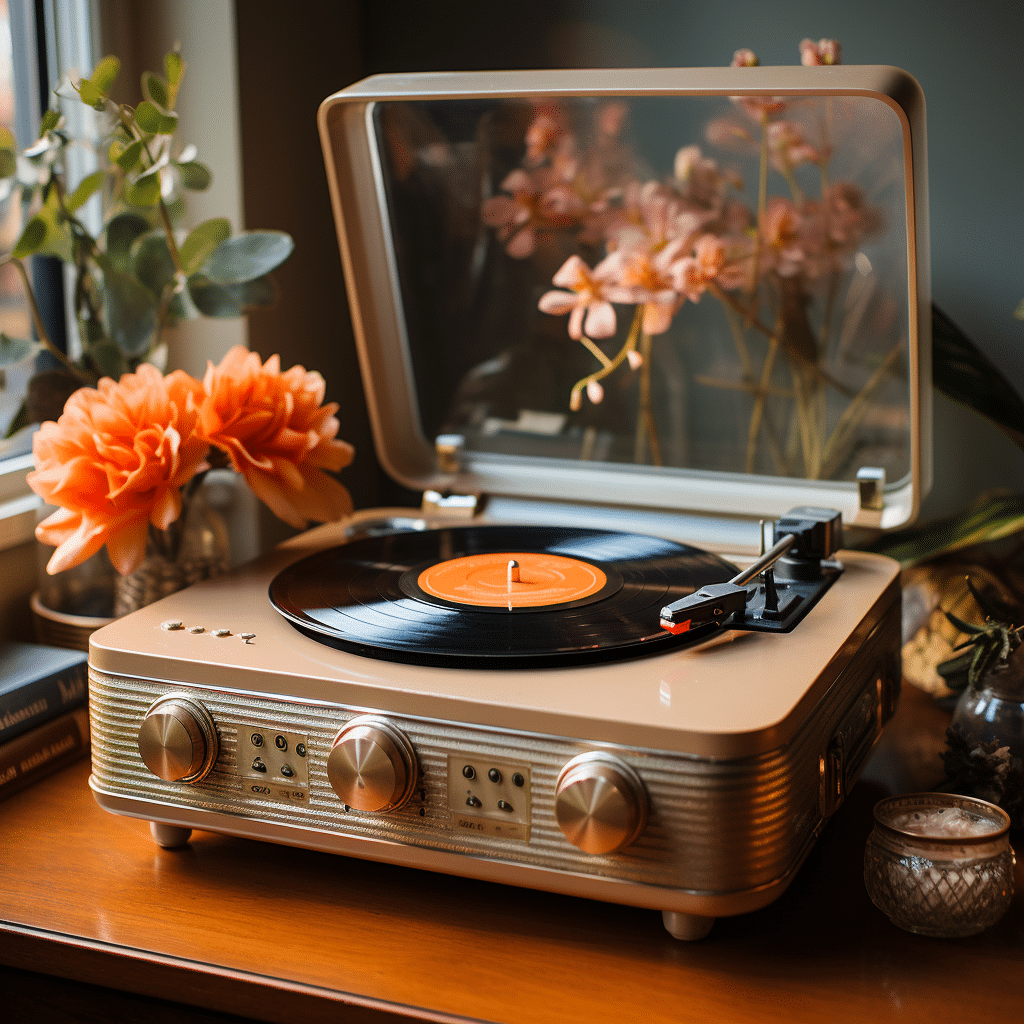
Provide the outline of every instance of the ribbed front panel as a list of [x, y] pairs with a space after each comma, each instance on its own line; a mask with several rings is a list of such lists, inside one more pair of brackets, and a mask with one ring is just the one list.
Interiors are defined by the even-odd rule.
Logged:
[[[896, 620], [890, 617], [859, 650], [790, 746], [755, 758], [721, 762], [638, 749], [609, 748], [639, 773], [650, 800], [650, 819], [641, 837], [625, 851], [609, 856], [586, 855], [567, 842], [556, 822], [554, 811], [556, 776], [570, 758], [596, 745], [569, 738], [487, 730], [455, 723], [389, 715], [388, 720], [407, 735], [418, 756], [422, 778], [410, 803], [397, 812], [374, 814], [346, 810], [328, 782], [325, 764], [337, 731], [360, 711], [191, 686], [181, 681], [150, 681], [90, 672], [94, 785], [105, 794], [157, 802], [170, 808], [196, 808], [294, 827], [299, 846], [303, 828], [330, 835], [383, 839], [453, 854], [449, 870], [458, 875], [461, 858], [472, 855], [575, 874], [595, 875], [705, 893], [728, 893], [765, 885], [788, 873], [805, 851], [819, 825], [819, 761], [833, 736], [848, 733], [847, 744], [859, 763], [877, 732], [877, 679], [898, 674]], [[447, 778], [449, 754], [464, 754], [478, 762], [494, 759], [529, 766], [532, 792], [529, 843], [453, 829]], [[142, 763], [137, 744], [138, 728], [150, 703], [168, 692], [182, 692], [203, 703], [215, 721], [221, 746], [212, 773], [198, 786], [163, 782]], [[308, 736], [309, 801], [300, 805], [273, 803], [252, 797], [237, 770], [238, 741], [256, 729]]]

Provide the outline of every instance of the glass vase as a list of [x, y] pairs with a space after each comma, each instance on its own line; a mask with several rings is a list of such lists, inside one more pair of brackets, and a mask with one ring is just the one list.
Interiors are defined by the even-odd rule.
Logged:
[[210, 502], [203, 489], [198, 489], [190, 499], [174, 554], [151, 543], [145, 558], [138, 568], [128, 575], [117, 577], [114, 586], [113, 614], [117, 617], [130, 613], [193, 584], [220, 574], [231, 564], [231, 548], [229, 534], [224, 517]]

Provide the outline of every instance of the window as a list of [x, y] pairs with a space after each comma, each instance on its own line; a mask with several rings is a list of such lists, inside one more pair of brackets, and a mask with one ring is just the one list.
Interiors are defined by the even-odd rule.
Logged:
[[[91, 67], [92, 4], [87, 0], [0, 0], [0, 127], [11, 134], [18, 152], [36, 140], [42, 112], [49, 106], [52, 90], [69, 67]], [[0, 550], [32, 538], [39, 501], [25, 483], [25, 474], [32, 467], [31, 448], [32, 427], [12, 431], [29, 379], [36, 370], [35, 360], [29, 358], [0, 365]], [[0, 267], [0, 331], [12, 339], [33, 337], [32, 320], [19, 270], [9, 264]], [[65, 318], [61, 267], [53, 261], [32, 260], [33, 286], [52, 338], [63, 338]], [[22, 232], [22, 210], [17, 191], [0, 189], [0, 252], [9, 252]]]

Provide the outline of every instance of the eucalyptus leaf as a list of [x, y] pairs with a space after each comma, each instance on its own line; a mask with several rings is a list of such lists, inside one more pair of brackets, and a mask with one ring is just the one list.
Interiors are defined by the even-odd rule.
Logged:
[[104, 184], [106, 177], [106, 172], [101, 170], [92, 173], [84, 179], [67, 199], [65, 205], [70, 212], [76, 211], [90, 199]]
[[145, 100], [138, 105], [135, 111], [135, 117], [138, 124], [145, 132], [156, 135], [163, 134], [172, 134], [177, 126], [178, 118], [176, 113], [163, 111], [150, 101]]
[[61, 115], [58, 110], [48, 109], [42, 117], [40, 125], [40, 136], [44, 135], [48, 132], [56, 129], [61, 119]]
[[213, 253], [230, 235], [231, 230], [229, 221], [224, 218], [215, 218], [203, 222], [190, 233], [179, 248], [179, 252], [182, 268], [186, 275], [194, 274], [202, 268]]
[[213, 254], [204, 271], [204, 276], [214, 283], [224, 285], [237, 284], [255, 280], [264, 276], [282, 263], [292, 252], [294, 244], [290, 236], [283, 232], [275, 231], [253, 231], [241, 233], [223, 242]]
[[0, 368], [14, 366], [38, 354], [42, 349], [41, 343], [33, 340], [9, 337], [6, 333], [0, 332]]
[[120, 69], [120, 61], [116, 57], [109, 55], [102, 58], [93, 70], [90, 80], [104, 97], [108, 95]]
[[133, 242], [131, 253], [131, 270], [135, 278], [144, 285], [151, 295], [151, 302], [158, 303], [165, 289], [173, 283], [176, 269], [168, 247], [166, 238], [162, 231], [150, 231]]
[[17, 158], [15, 152], [6, 148], [0, 148], [0, 178], [6, 179], [14, 176], [17, 172]]
[[157, 305], [149, 288], [131, 275], [114, 271], [106, 276], [104, 294], [105, 319], [108, 326], [109, 341], [120, 351], [130, 357], [142, 358], [153, 345], [158, 320]]
[[16, 139], [10, 130], [0, 124], [0, 150], [9, 150], [15, 153], [18, 149]]
[[117, 380], [125, 373], [129, 372], [128, 363], [120, 348], [113, 341], [105, 340], [92, 345], [90, 349], [90, 356], [95, 364], [97, 370], [101, 375], [110, 377]]
[[206, 165], [196, 161], [188, 161], [176, 164], [178, 169], [182, 186], [192, 191], [205, 191], [212, 184], [212, 173]]
[[137, 240], [151, 229], [149, 222], [138, 213], [126, 212], [117, 215], [108, 222], [105, 228], [107, 258], [116, 270], [128, 273], [132, 268], [131, 248]]
[[241, 316], [252, 310], [272, 306], [277, 299], [277, 292], [272, 280], [266, 276], [249, 281], [224, 285], [211, 281], [202, 274], [189, 279], [188, 286], [189, 293], [198, 310], [205, 316], [213, 318], [229, 318]]
[[15, 258], [23, 259], [37, 252], [44, 242], [47, 231], [46, 222], [39, 216], [35, 216], [28, 221], [13, 249], [12, 254]]
[[158, 168], [147, 172], [128, 185], [125, 195], [128, 202], [132, 205], [143, 207], [153, 206], [159, 201], [161, 193], [161, 184]]
[[113, 158], [117, 164], [124, 172], [128, 173], [136, 169], [140, 162], [143, 152], [143, 144], [141, 140], [135, 140], [123, 148]]
[[168, 92], [168, 83], [159, 76], [152, 72], [145, 72], [142, 76], [142, 87], [143, 95], [161, 109], [166, 110], [172, 105], [169, 101]]

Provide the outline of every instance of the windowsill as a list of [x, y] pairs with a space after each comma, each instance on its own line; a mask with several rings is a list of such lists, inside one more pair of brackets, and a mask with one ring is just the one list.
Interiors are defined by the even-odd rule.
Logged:
[[33, 539], [38, 510], [43, 501], [27, 486], [26, 473], [34, 467], [31, 453], [6, 459], [0, 461], [0, 550], [4, 550]]

